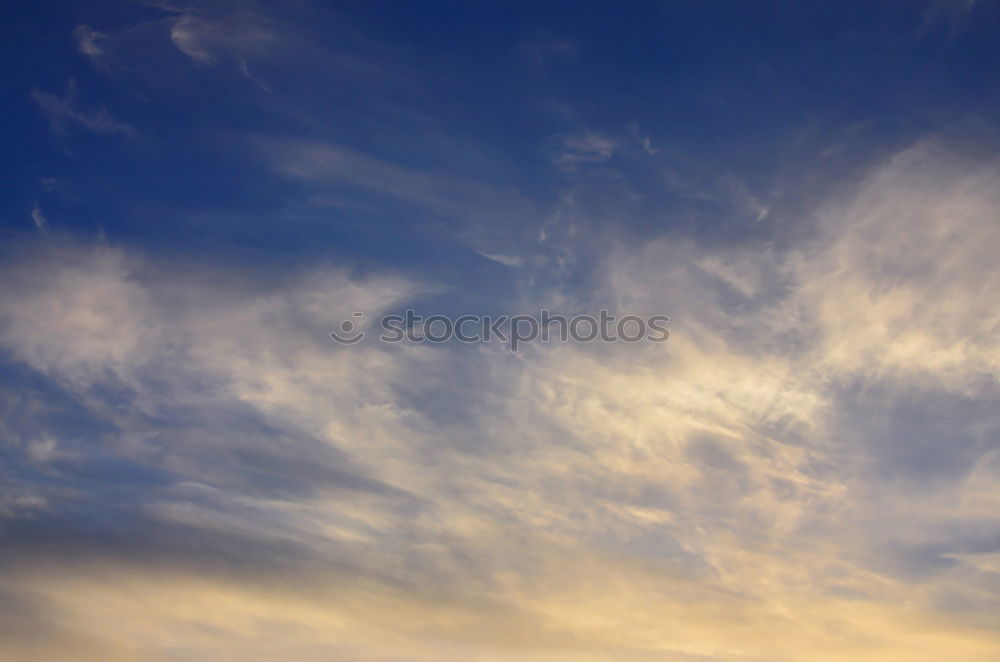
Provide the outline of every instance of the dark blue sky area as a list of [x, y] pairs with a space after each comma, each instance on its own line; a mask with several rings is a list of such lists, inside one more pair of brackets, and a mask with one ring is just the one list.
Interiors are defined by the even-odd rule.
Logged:
[[[609, 3], [280, 3], [210, 3], [183, 14], [169, 3], [20, 3], [7, 17], [2, 218], [5, 233], [33, 232], [32, 209], [46, 218], [49, 229], [122, 241], [155, 250], [224, 253], [239, 261], [307, 254], [363, 265], [375, 262], [444, 270], [454, 279], [481, 266], [477, 252], [524, 253], [568, 194], [602, 232], [644, 237], [678, 229], [708, 240], [752, 238], [759, 229], [754, 208], [767, 208], [767, 222], [801, 230], [802, 201], [840, 183], [846, 173], [926, 134], [988, 123], [998, 110], [998, 7], [992, 3], [631, 3], [627, 10]], [[305, 155], [318, 145], [336, 146], [336, 156]], [[608, 141], [610, 154], [582, 141], [595, 136]], [[293, 163], [311, 164], [312, 171], [289, 173]]]

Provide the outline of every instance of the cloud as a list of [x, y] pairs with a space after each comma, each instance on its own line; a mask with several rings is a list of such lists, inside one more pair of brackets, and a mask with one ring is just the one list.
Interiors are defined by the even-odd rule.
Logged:
[[947, 25], [949, 34], [952, 38], [964, 29], [975, 10], [977, 0], [935, 0], [925, 5], [923, 22], [915, 35], [919, 38], [925, 36], [939, 26]]
[[[122, 81], [139, 82], [146, 91], [168, 94], [236, 74], [268, 93], [277, 89], [293, 98], [273, 101], [289, 116], [301, 116], [303, 109], [319, 102], [324, 118], [329, 119], [329, 95], [338, 93], [383, 112], [401, 112], [398, 96], [383, 100], [386, 89], [412, 91], [419, 72], [396, 47], [384, 42], [373, 43], [370, 31], [354, 24], [344, 15], [335, 23], [318, 24], [310, 3], [278, 8], [264, 3], [248, 2], [236, 7], [230, 2], [142, 2], [158, 9], [159, 17], [100, 31], [83, 24], [74, 30], [77, 47], [100, 70]], [[240, 105], [260, 102], [252, 90], [231, 90]], [[295, 92], [304, 89], [310, 90], [304, 97]], [[336, 83], [328, 88], [322, 81]]]
[[31, 218], [36, 227], [40, 231], [45, 231], [48, 226], [48, 221], [37, 204], [31, 209]]
[[[566, 251], [601, 248], [589, 291], [524, 289], [522, 305], [577, 309], [599, 302], [617, 311], [671, 315], [671, 341], [646, 345], [533, 345], [517, 356], [488, 346], [334, 345], [325, 334], [358, 309], [370, 320], [433, 289], [401, 274], [356, 275], [328, 264], [288, 271], [171, 261], [121, 247], [83, 245], [51, 236], [4, 262], [0, 317], [6, 387], [1, 391], [4, 482], [18, 487], [5, 498], [4, 590], [26, 608], [0, 615], [14, 632], [3, 644], [16, 653], [80, 649], [79, 657], [226, 659], [397, 659], [934, 660], [986, 661], [996, 657], [998, 492], [996, 255], [997, 163], [964, 157], [933, 140], [905, 151], [875, 169], [852, 191], [815, 206], [816, 233], [791, 245], [705, 244], [681, 235], [616, 244], [584, 233], [562, 237]], [[445, 189], [439, 179], [333, 146], [282, 142], [266, 146], [288, 174], [310, 181], [344, 181], [435, 205]], [[527, 282], [546, 266], [528, 259], [515, 271]]]
[[509, 267], [518, 267], [524, 265], [524, 259], [518, 256], [514, 256], [501, 254], [494, 254], [481, 252], [479, 253], [488, 259], [499, 263]]
[[272, 32], [264, 26], [263, 21], [256, 19], [253, 14], [245, 13], [228, 17], [224, 20], [215, 20], [186, 12], [175, 19], [170, 27], [170, 37], [175, 46], [186, 55], [199, 63], [208, 65], [215, 64], [223, 54], [232, 57], [245, 64], [247, 57], [263, 55], [275, 44], [276, 38]]
[[580, 52], [579, 48], [572, 40], [547, 37], [543, 35], [537, 35], [533, 38], [525, 41], [518, 45], [517, 50], [518, 55], [527, 63], [530, 68], [537, 72], [546, 71], [551, 65], [564, 62], [571, 62], [579, 58]]
[[76, 26], [74, 34], [79, 52], [87, 57], [99, 69], [105, 69], [107, 65], [105, 60], [107, 53], [101, 42], [108, 38], [107, 34], [94, 30], [87, 25], [83, 24]]
[[78, 109], [76, 102], [76, 81], [70, 80], [65, 97], [61, 98], [53, 94], [33, 89], [30, 96], [40, 108], [47, 114], [54, 129], [60, 132], [65, 132], [68, 123], [74, 123], [94, 133], [105, 135], [119, 134], [128, 137], [133, 137], [136, 133], [133, 127], [112, 118], [106, 109], [87, 111]]
[[455, 176], [450, 173], [400, 165], [335, 144], [315, 141], [276, 139], [258, 140], [258, 151], [279, 174], [319, 186], [351, 186], [370, 193], [384, 195], [416, 205], [458, 214], [466, 214], [511, 206], [511, 197], [482, 184]]
[[600, 133], [586, 133], [586, 134], [570, 136], [564, 139], [553, 159], [554, 166], [564, 170], [573, 171], [584, 165], [601, 163], [610, 159], [618, 148], [618, 142]]

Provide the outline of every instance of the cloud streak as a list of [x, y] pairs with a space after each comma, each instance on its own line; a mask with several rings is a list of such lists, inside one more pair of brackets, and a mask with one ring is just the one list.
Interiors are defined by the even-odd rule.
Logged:
[[[4, 612], [6, 653], [120, 658], [264, 659], [294, 653], [298, 659], [491, 659], [842, 660], [988, 660], [996, 655], [998, 521], [997, 318], [997, 163], [963, 157], [933, 140], [904, 151], [871, 172], [856, 191], [816, 207], [817, 234], [788, 247], [706, 246], [684, 236], [604, 247], [593, 292], [621, 311], [666, 312], [673, 318], [670, 342], [646, 346], [550, 345], [515, 356], [486, 347], [336, 346], [325, 339], [330, 328], [359, 309], [375, 315], [435, 289], [391, 272], [360, 277], [332, 266], [263, 274], [207, 263], [181, 266], [122, 247], [82, 245], [50, 236], [4, 267], [0, 340], [11, 387], [4, 389], [4, 491], [5, 592], [24, 608]], [[340, 180], [435, 206], [452, 190], [438, 180], [328, 145], [280, 143], [269, 152], [290, 176]], [[525, 261], [517, 271], [526, 279], [543, 266]]]
[[112, 118], [106, 109], [93, 110], [89, 111], [79, 109], [76, 100], [76, 81], [70, 80], [66, 95], [62, 97], [36, 89], [32, 90], [31, 97], [39, 107], [49, 118], [54, 129], [58, 132], [63, 133], [67, 131], [67, 125], [74, 124], [94, 133], [104, 135], [122, 135], [128, 137], [134, 137], [136, 133], [134, 128], [129, 125]]

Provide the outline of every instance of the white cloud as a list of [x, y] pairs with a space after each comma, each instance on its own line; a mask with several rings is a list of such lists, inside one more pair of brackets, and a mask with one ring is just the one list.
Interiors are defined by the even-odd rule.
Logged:
[[109, 36], [104, 33], [94, 30], [87, 25], [83, 24], [77, 26], [74, 31], [74, 35], [76, 39], [79, 52], [87, 57], [97, 68], [102, 69], [106, 67], [105, 59], [107, 54], [100, 42], [106, 39]]
[[36, 227], [40, 231], [45, 231], [48, 226], [48, 222], [39, 206], [36, 203], [31, 210], [31, 218]]
[[485, 185], [454, 176], [447, 172], [404, 166], [344, 147], [330, 143], [294, 140], [274, 140], [264, 139], [257, 142], [259, 152], [278, 173], [321, 186], [349, 185], [367, 192], [385, 195], [422, 206], [454, 213], [462, 214], [507, 208], [519, 202], [514, 196], [506, 195]]
[[[868, 176], [855, 194], [820, 206], [817, 235], [788, 249], [704, 246], [680, 237], [607, 248], [592, 300], [560, 302], [579, 306], [601, 298], [618, 311], [670, 314], [671, 341], [654, 345], [537, 345], [516, 356], [482, 347], [334, 346], [325, 332], [356, 309], [374, 316], [424, 289], [396, 275], [358, 279], [328, 267], [272, 278], [239, 270], [158, 264], [120, 249], [67, 246], [23, 257], [1, 274], [19, 285], [0, 296], [3, 347], [16, 360], [54, 379], [119, 432], [100, 448], [169, 472], [169, 485], [148, 491], [142, 510], [153, 532], [179, 530], [199, 544], [197, 557], [223, 558], [234, 545], [250, 572], [193, 564], [164, 537], [151, 545], [169, 564], [104, 549], [101, 570], [69, 558], [65, 572], [31, 568], [5, 579], [7, 591], [39, 597], [99, 648], [203, 659], [267, 659], [296, 650], [300, 659], [391, 657], [450, 659], [885, 660], [986, 662], [996, 656], [995, 591], [990, 585], [997, 501], [997, 368], [996, 163], [968, 162], [928, 143], [906, 152]], [[396, 171], [323, 148], [319, 164], [339, 177], [352, 176], [339, 158], [392, 175]], [[60, 452], [73, 440], [53, 437]], [[124, 383], [126, 395], [103, 395]]]
[[586, 164], [602, 163], [612, 158], [619, 146], [618, 142], [600, 133], [586, 133], [586, 134], [570, 136], [564, 139], [553, 159], [553, 163], [560, 169], [572, 171]]
[[276, 42], [276, 36], [263, 25], [263, 21], [248, 12], [229, 16], [224, 19], [212, 19], [189, 13], [182, 14], [173, 21], [170, 30], [170, 37], [175, 46], [186, 55], [197, 62], [208, 65], [215, 64], [222, 57], [233, 57], [245, 67], [246, 58], [264, 55]]
[[489, 259], [509, 267], [518, 267], [524, 265], [524, 259], [518, 256], [492, 253], [480, 252], [480, 254]]
[[42, 110], [48, 115], [53, 126], [58, 131], [65, 131], [67, 122], [71, 122], [79, 125], [94, 133], [108, 135], [119, 134], [129, 137], [136, 135], [134, 128], [111, 117], [106, 109], [91, 111], [80, 110], [75, 106], [76, 87], [75, 82], [71, 80], [68, 87], [66, 96], [61, 98], [53, 94], [34, 89], [31, 93], [31, 97]]

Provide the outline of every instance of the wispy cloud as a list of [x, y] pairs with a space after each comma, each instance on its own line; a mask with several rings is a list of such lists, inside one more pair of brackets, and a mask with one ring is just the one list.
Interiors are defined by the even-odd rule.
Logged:
[[55, 130], [61, 132], [67, 131], [67, 125], [75, 124], [95, 133], [105, 135], [112, 135], [117, 134], [132, 138], [136, 133], [132, 126], [112, 118], [106, 109], [92, 110], [85, 110], [78, 108], [76, 99], [77, 93], [75, 81], [70, 80], [66, 94], [62, 97], [36, 89], [32, 90], [31, 97], [35, 102], [48, 116]]
[[[1000, 658], [1000, 267], [1000, 162], [986, 137], [997, 98], [988, 71], [993, 10], [984, 3], [928, 3], [906, 10], [784, 12], [781, 39], [765, 39], [775, 13], [751, 6], [724, 20], [691, 4], [562, 12], [441, 5], [437, 11], [354, 3], [141, 0], [126, 11], [54, 16], [53, 48], [25, 49], [26, 120], [78, 138], [13, 150], [26, 161], [0, 259], [0, 658], [96, 660], [304, 660], [788, 662], [992, 662]], [[497, 343], [378, 343], [379, 317], [409, 308], [446, 315], [535, 313], [669, 315], [670, 339], [664, 343], [525, 343], [516, 355]], [[95, 98], [89, 84], [52, 94], [52, 75], [83, 66], [111, 96]], [[345, 347], [328, 336], [348, 319], [369, 335]], [[981, 119], [931, 139], [913, 133], [970, 115]], [[930, 6], [942, 8], [918, 40], [912, 34]], [[109, 137], [133, 136], [144, 136], [121, 151]]]
[[595, 164], [602, 163], [612, 158], [619, 146], [619, 142], [600, 133], [584, 133], [584, 134], [568, 136], [564, 139], [553, 157], [553, 162], [558, 168], [570, 171], [575, 170], [586, 164]]
[[577, 44], [572, 41], [539, 34], [534, 37], [523, 42], [517, 48], [518, 53], [531, 68], [539, 72], [547, 70], [554, 63], [575, 61], [580, 56], [580, 50]]
[[[13, 650], [80, 650], [96, 659], [137, 646], [152, 657], [181, 649], [195, 659], [225, 653], [258, 660], [295, 648], [305, 660], [335, 656], [463, 660], [472, 649], [483, 659], [881, 659], [986, 661], [997, 652], [992, 560], [997, 553], [997, 313], [991, 297], [997, 289], [997, 163], [963, 158], [927, 142], [904, 152], [866, 177], [856, 193], [818, 205], [819, 233], [779, 252], [745, 246], [707, 247], [685, 237], [606, 246], [592, 293], [622, 311], [663, 311], [673, 318], [670, 342], [650, 346], [540, 345], [521, 358], [488, 349], [369, 345], [345, 348], [327, 342], [329, 328], [359, 309], [375, 315], [427, 289], [396, 274], [357, 277], [328, 266], [264, 276], [249, 269], [160, 262], [125, 249], [50, 242], [7, 262], [1, 278], [22, 284], [0, 294], [0, 345], [21, 370], [24, 396], [4, 388], [7, 469], [22, 485], [7, 498], [5, 559], [16, 554], [22, 565], [3, 582], [36, 625], [4, 645]], [[345, 177], [359, 167], [407, 191], [413, 174], [326, 145], [303, 164], [308, 176]], [[139, 481], [141, 498], [101, 509], [129, 481]], [[212, 604], [212, 628], [205, 629], [201, 602]], [[561, 306], [586, 305], [562, 291]], [[41, 384], [61, 396], [36, 397]], [[55, 627], [72, 621], [75, 635]]]
[[276, 41], [275, 35], [251, 14], [239, 14], [229, 17], [225, 20], [214, 20], [189, 13], [185, 13], [175, 19], [170, 27], [170, 37], [175, 46], [186, 55], [196, 61], [208, 65], [214, 64], [223, 56], [234, 58], [245, 65], [247, 58], [265, 54]]
[[74, 33], [80, 53], [86, 56], [97, 68], [102, 69], [106, 68], [106, 63], [105, 58], [107, 54], [104, 48], [100, 42], [108, 37], [108, 35], [95, 30], [84, 24], [75, 27]]
[[30, 214], [32, 221], [39, 231], [45, 231], [48, 227], [48, 221], [39, 206], [37, 204], [33, 206]]
[[403, 166], [338, 145], [317, 141], [274, 139], [257, 140], [258, 151], [278, 173], [316, 185], [346, 185], [367, 191], [385, 195], [419, 205], [460, 214], [505, 207], [517, 202], [485, 185], [456, 176], [450, 173]]

